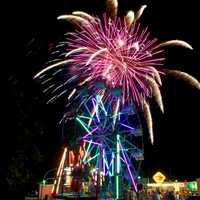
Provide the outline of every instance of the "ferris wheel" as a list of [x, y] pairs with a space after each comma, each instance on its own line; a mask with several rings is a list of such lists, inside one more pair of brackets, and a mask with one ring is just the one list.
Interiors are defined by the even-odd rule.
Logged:
[[120, 194], [120, 188], [119, 183], [128, 184], [134, 187], [137, 192], [137, 179], [139, 172], [141, 162], [143, 159], [143, 154], [142, 131], [139, 119], [134, 105], [124, 106], [120, 109], [120, 100], [117, 96], [107, 97], [104, 98], [104, 92], [102, 91], [94, 95], [89, 97], [82, 105], [76, 115], [75, 119], [77, 123], [77, 127], [79, 134], [78, 140], [83, 142], [85, 153], [82, 162], [93, 167], [93, 172], [99, 172], [102, 177], [101, 184], [104, 185], [111, 184], [111, 187], [115, 187], [116, 192], [116, 196]]

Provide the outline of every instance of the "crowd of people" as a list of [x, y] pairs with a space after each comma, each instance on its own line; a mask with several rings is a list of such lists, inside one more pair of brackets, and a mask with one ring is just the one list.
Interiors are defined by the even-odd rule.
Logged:
[[143, 188], [141, 188], [137, 193], [132, 189], [129, 190], [127, 197], [125, 197], [125, 199], [130, 200], [187, 200], [187, 199], [189, 195], [186, 193], [181, 193], [173, 191], [161, 191], [157, 189], [158, 190], [147, 190]]

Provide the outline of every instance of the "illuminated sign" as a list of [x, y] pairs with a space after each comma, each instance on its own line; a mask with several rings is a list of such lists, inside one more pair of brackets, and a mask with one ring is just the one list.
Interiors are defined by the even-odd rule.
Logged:
[[166, 189], [170, 187], [173, 187], [174, 191], [178, 192], [179, 190], [180, 192], [180, 189], [185, 187], [185, 184], [182, 182], [171, 182], [173, 183], [169, 182], [164, 182], [166, 183], [148, 183], [147, 186], [150, 187], [166, 188]]
[[191, 182], [188, 182], [187, 185], [188, 190], [193, 191], [197, 191], [198, 187], [197, 186], [197, 182], [195, 181]]
[[156, 183], [163, 183], [166, 178], [161, 172], [156, 172], [158, 173], [154, 174], [153, 179]]

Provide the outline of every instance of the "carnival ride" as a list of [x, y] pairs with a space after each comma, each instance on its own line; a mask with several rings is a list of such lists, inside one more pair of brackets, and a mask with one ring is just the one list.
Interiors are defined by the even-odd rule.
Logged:
[[[142, 130], [137, 113], [133, 106], [127, 106], [120, 110], [119, 97], [114, 96], [105, 100], [103, 96], [104, 92], [103, 91], [91, 97], [85, 101], [75, 116], [76, 125], [79, 136], [77, 139], [77, 144], [81, 144], [79, 151], [79, 157], [75, 163], [74, 161], [75, 157], [73, 152], [71, 150], [67, 158], [67, 150], [65, 149], [57, 175], [57, 179], [55, 185], [56, 188], [54, 192], [59, 193], [61, 185], [60, 184], [65, 169], [73, 171], [75, 166], [82, 166], [82, 169], [88, 167], [90, 172], [86, 176], [91, 179], [89, 184], [94, 186], [100, 190], [102, 195], [110, 191], [114, 191], [112, 193], [113, 198], [119, 198], [121, 192], [125, 186], [133, 187], [137, 192], [137, 178], [139, 174], [140, 165], [143, 158]], [[68, 162], [64, 161], [69, 158]], [[86, 181], [80, 180], [84, 182]]]
[[75, 118], [81, 128], [79, 140], [83, 141], [85, 152], [82, 162], [85, 164], [89, 164], [94, 167], [94, 172], [102, 174], [104, 181], [102, 181], [102, 185], [110, 185], [112, 191], [116, 191], [116, 196], [119, 196], [120, 191], [118, 190], [124, 185], [132, 186], [137, 192], [137, 179], [141, 162], [143, 158], [142, 129], [137, 114], [136, 110], [134, 110], [134, 106], [125, 106], [120, 110], [120, 98], [115, 97], [104, 99], [104, 92], [103, 92], [92, 97], [83, 105], [81, 110], [77, 114]]

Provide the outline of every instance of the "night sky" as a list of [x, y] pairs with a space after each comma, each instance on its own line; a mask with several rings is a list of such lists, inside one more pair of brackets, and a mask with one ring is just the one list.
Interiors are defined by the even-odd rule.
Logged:
[[[105, 0], [71, 0], [49, 1], [31, 0], [23, 3], [19, 2], [12, 4], [12, 9], [8, 18], [8, 27], [7, 27], [10, 44], [6, 49], [8, 60], [7, 65], [2, 67], [7, 68], [8, 74], [6, 84], [6, 91], [7, 113], [6, 121], [8, 125], [5, 134], [5, 140], [9, 145], [15, 143], [15, 139], [21, 130], [15, 129], [20, 123], [22, 127], [30, 128], [37, 122], [36, 128], [31, 128], [33, 132], [37, 133], [33, 141], [38, 147], [44, 151], [50, 162], [46, 166], [46, 168], [57, 163], [56, 156], [60, 150], [62, 128], [57, 124], [62, 114], [64, 105], [58, 101], [55, 105], [45, 105], [47, 98], [41, 91], [40, 85], [32, 78], [37, 71], [43, 68], [44, 63], [48, 60], [48, 55], [49, 49], [62, 39], [64, 33], [73, 30], [73, 26], [67, 23], [60, 22], [56, 20], [57, 16], [63, 14], [68, 14], [75, 10], [80, 10], [85, 11], [91, 14], [101, 14], [105, 9]], [[161, 170], [168, 178], [184, 180], [192, 180], [200, 176], [200, 144], [199, 140], [200, 128], [199, 112], [200, 92], [188, 84], [181, 80], [176, 80], [172, 77], [164, 77], [161, 90], [165, 109], [165, 115], [161, 114], [156, 104], [152, 101], [152, 113], [154, 125], [155, 143], [153, 147], [150, 143], [147, 130], [144, 130], [144, 142], [145, 160], [142, 165], [144, 175], [151, 177], [157, 170]], [[171, 47], [166, 49], [167, 55], [166, 66], [170, 69], [176, 69], [184, 71], [192, 75], [200, 81], [200, 48], [199, 13], [197, 1], [193, 0], [183, 2], [182, 0], [151, 0], [147, 1], [131, 0], [119, 0], [119, 14], [124, 14], [127, 10], [132, 9], [137, 10], [144, 2], [148, 6], [140, 20], [144, 25], [148, 26], [153, 35], [161, 40], [176, 39], [182, 39], [193, 45], [194, 51], [178, 47]], [[9, 160], [9, 156], [13, 154], [14, 148], [7, 152], [3, 158]], [[21, 120], [26, 113], [28, 120]]]

